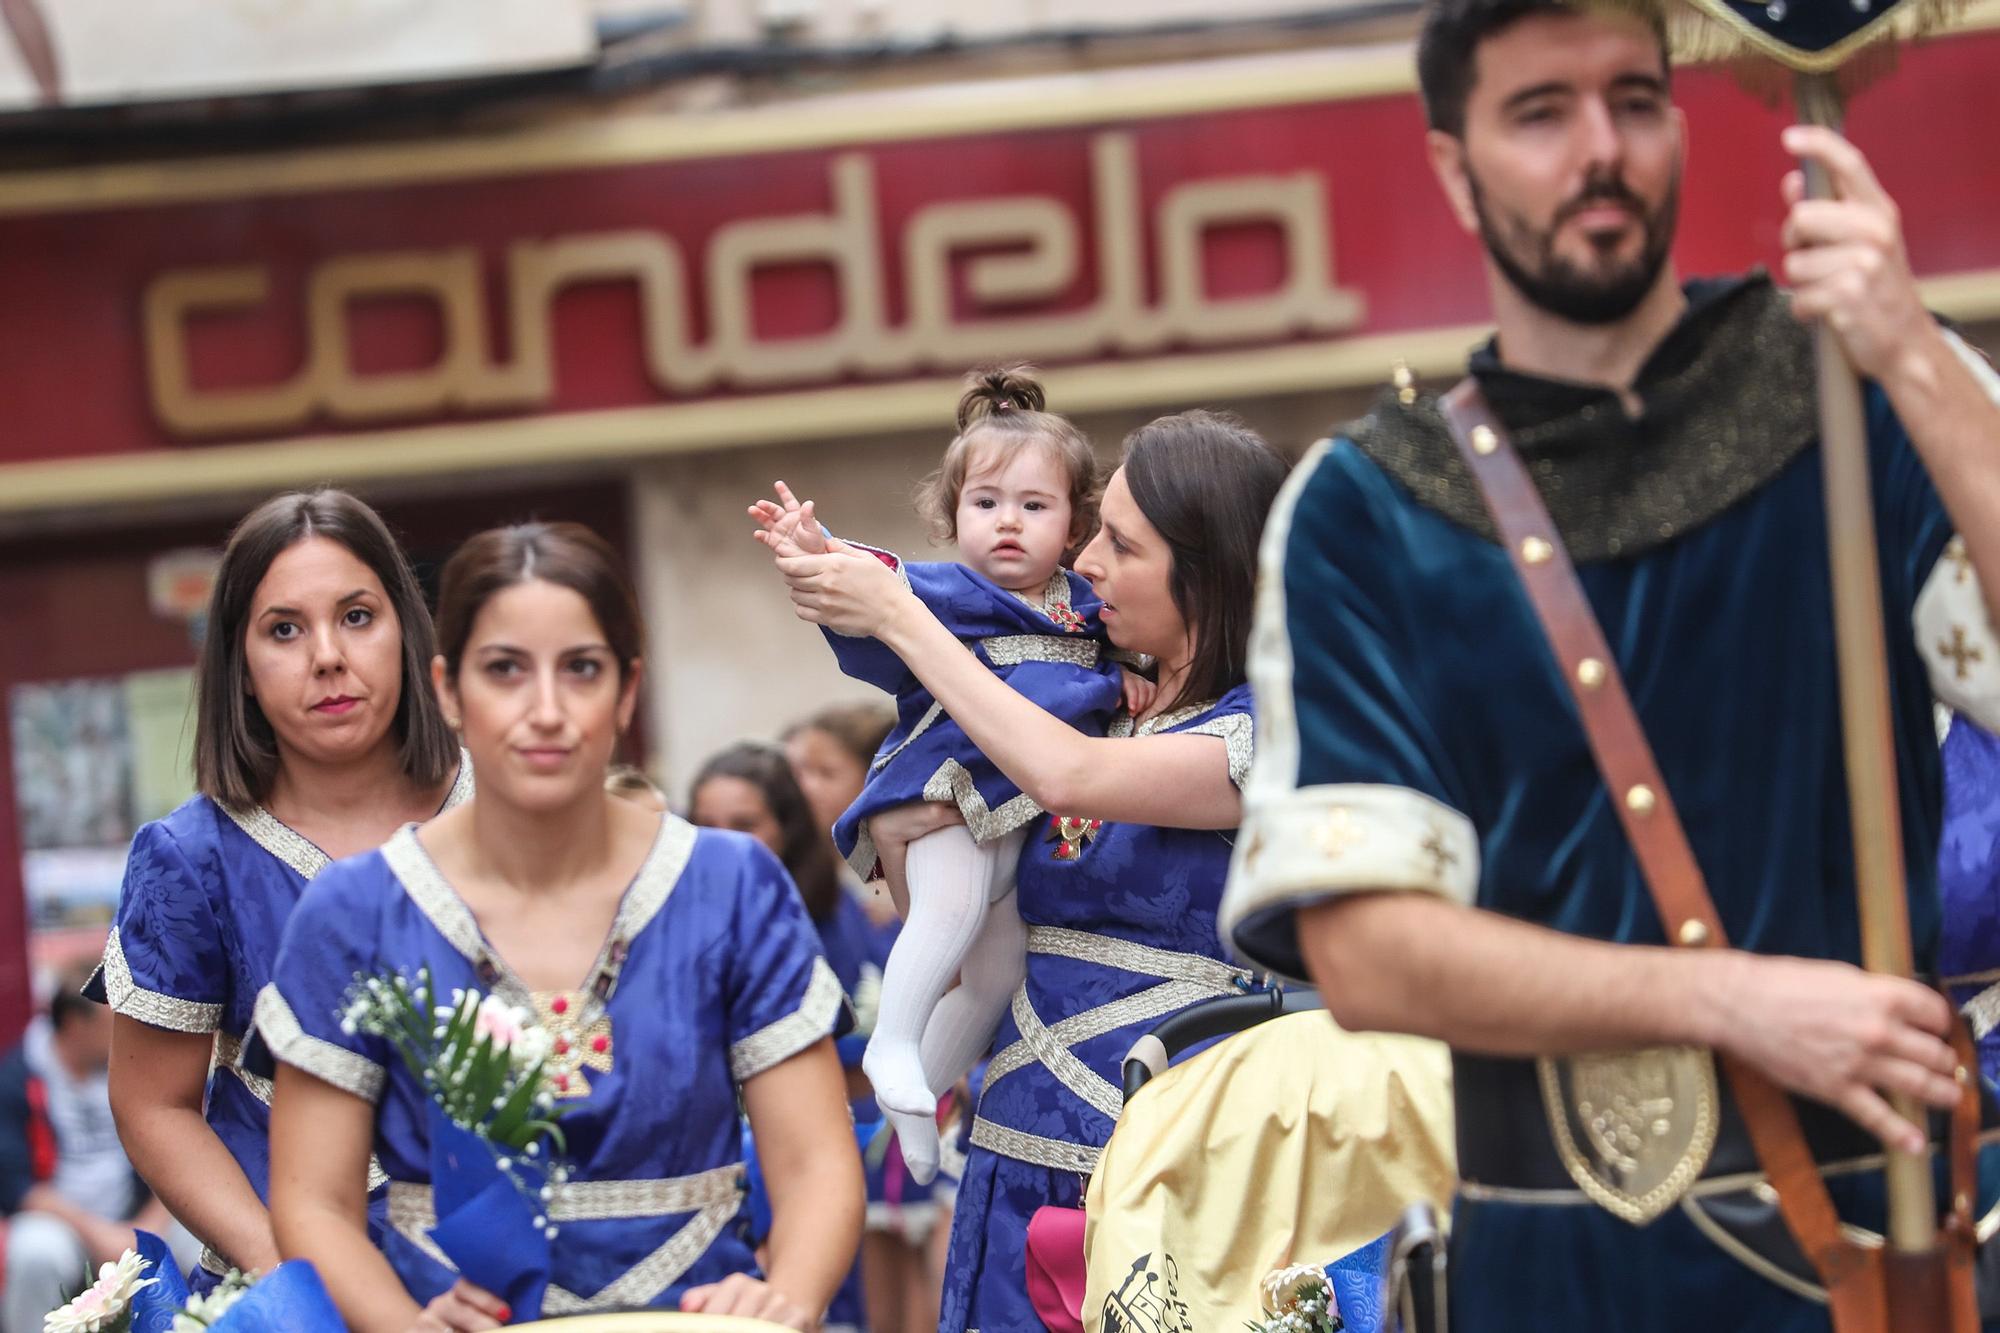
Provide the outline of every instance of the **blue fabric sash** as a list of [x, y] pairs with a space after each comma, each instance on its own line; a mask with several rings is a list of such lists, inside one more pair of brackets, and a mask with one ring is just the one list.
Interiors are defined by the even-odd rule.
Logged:
[[535, 1224], [538, 1208], [499, 1167], [493, 1145], [450, 1121], [435, 1105], [430, 1110], [430, 1162], [437, 1223], [428, 1234], [465, 1278], [508, 1303], [515, 1321], [538, 1319], [552, 1270], [551, 1243], [543, 1227]]

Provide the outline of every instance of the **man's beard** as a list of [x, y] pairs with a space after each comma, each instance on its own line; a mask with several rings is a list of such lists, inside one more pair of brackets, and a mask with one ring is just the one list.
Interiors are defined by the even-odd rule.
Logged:
[[[1678, 168], [1658, 209], [1649, 209], [1618, 175], [1595, 175], [1578, 195], [1559, 209], [1546, 230], [1538, 231], [1521, 216], [1491, 209], [1476, 176], [1467, 169], [1467, 176], [1484, 246], [1510, 283], [1533, 305], [1570, 322], [1589, 326], [1613, 323], [1627, 317], [1654, 287], [1671, 249], [1677, 222], [1679, 178]], [[1556, 236], [1564, 222], [1580, 211], [1608, 201], [1629, 207], [1645, 233], [1642, 253], [1632, 261], [1612, 261], [1609, 266], [1586, 270], [1555, 250]]]

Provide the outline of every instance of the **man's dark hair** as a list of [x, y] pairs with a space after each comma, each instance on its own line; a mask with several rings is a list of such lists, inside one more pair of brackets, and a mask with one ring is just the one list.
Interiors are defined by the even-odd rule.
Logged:
[[[1580, 8], [1567, 0], [1432, 0], [1425, 14], [1417, 46], [1417, 63], [1422, 99], [1430, 128], [1463, 138], [1467, 102], [1474, 83], [1478, 45], [1525, 18], [1542, 14], [1576, 14]], [[1635, 3], [1628, 8], [1635, 17], [1644, 16], [1652, 26], [1661, 48], [1663, 66], [1670, 65], [1670, 50], [1664, 13], [1656, 7], [1639, 8]]]

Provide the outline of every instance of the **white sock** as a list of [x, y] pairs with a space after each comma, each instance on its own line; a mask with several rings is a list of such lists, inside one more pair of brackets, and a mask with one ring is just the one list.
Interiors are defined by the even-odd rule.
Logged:
[[937, 1100], [928, 1087], [922, 1056], [923, 1035], [938, 1002], [954, 979], [987, 917], [999, 844], [980, 846], [965, 827], [955, 825], [926, 835], [909, 844], [907, 865], [910, 911], [885, 967], [876, 1028], [863, 1059], [863, 1070], [895, 1132], [913, 1178], [926, 1181], [935, 1175], [939, 1152], [935, 1117]]

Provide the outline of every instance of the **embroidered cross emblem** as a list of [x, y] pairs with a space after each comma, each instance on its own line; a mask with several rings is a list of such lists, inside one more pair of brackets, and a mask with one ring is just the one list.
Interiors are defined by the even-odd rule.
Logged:
[[612, 1070], [611, 1021], [602, 1010], [587, 1026], [579, 1021], [587, 1006], [586, 992], [537, 993], [533, 998], [538, 1021], [549, 1033], [553, 1042], [544, 1067], [551, 1087], [559, 1100], [585, 1097], [591, 1091], [585, 1068], [606, 1074]]
[[1457, 864], [1459, 857], [1445, 845], [1443, 832], [1434, 826], [1429, 831], [1429, 835], [1421, 845], [1421, 851], [1433, 860], [1433, 873], [1436, 878], [1443, 879], [1449, 868]]
[[1338, 859], [1352, 849], [1365, 838], [1365, 833], [1356, 819], [1352, 810], [1345, 807], [1336, 807], [1325, 815], [1316, 825], [1313, 832], [1313, 838], [1320, 851], [1330, 859]]
[[1962, 681], [1969, 678], [1969, 664], [1984, 661], [1984, 649], [1968, 642], [1965, 628], [1955, 625], [1951, 629], [1952, 637], [1950, 641], [1940, 640], [1937, 646], [1941, 654], [1952, 661], [1955, 671], [1955, 678]]
[[1078, 633], [1087, 629], [1087, 621], [1067, 603], [1056, 603], [1047, 613], [1050, 620], [1069, 633]]
[[1953, 577], [1954, 584], [1964, 584], [1972, 573], [1972, 562], [1962, 537], [1954, 535], [1943, 552], [1944, 558], [1952, 564], [1954, 570]]
[[1068, 816], [1053, 816], [1045, 841], [1057, 844], [1052, 853], [1054, 859], [1060, 861], [1074, 861], [1080, 857], [1084, 848], [1098, 836], [1103, 820]]

